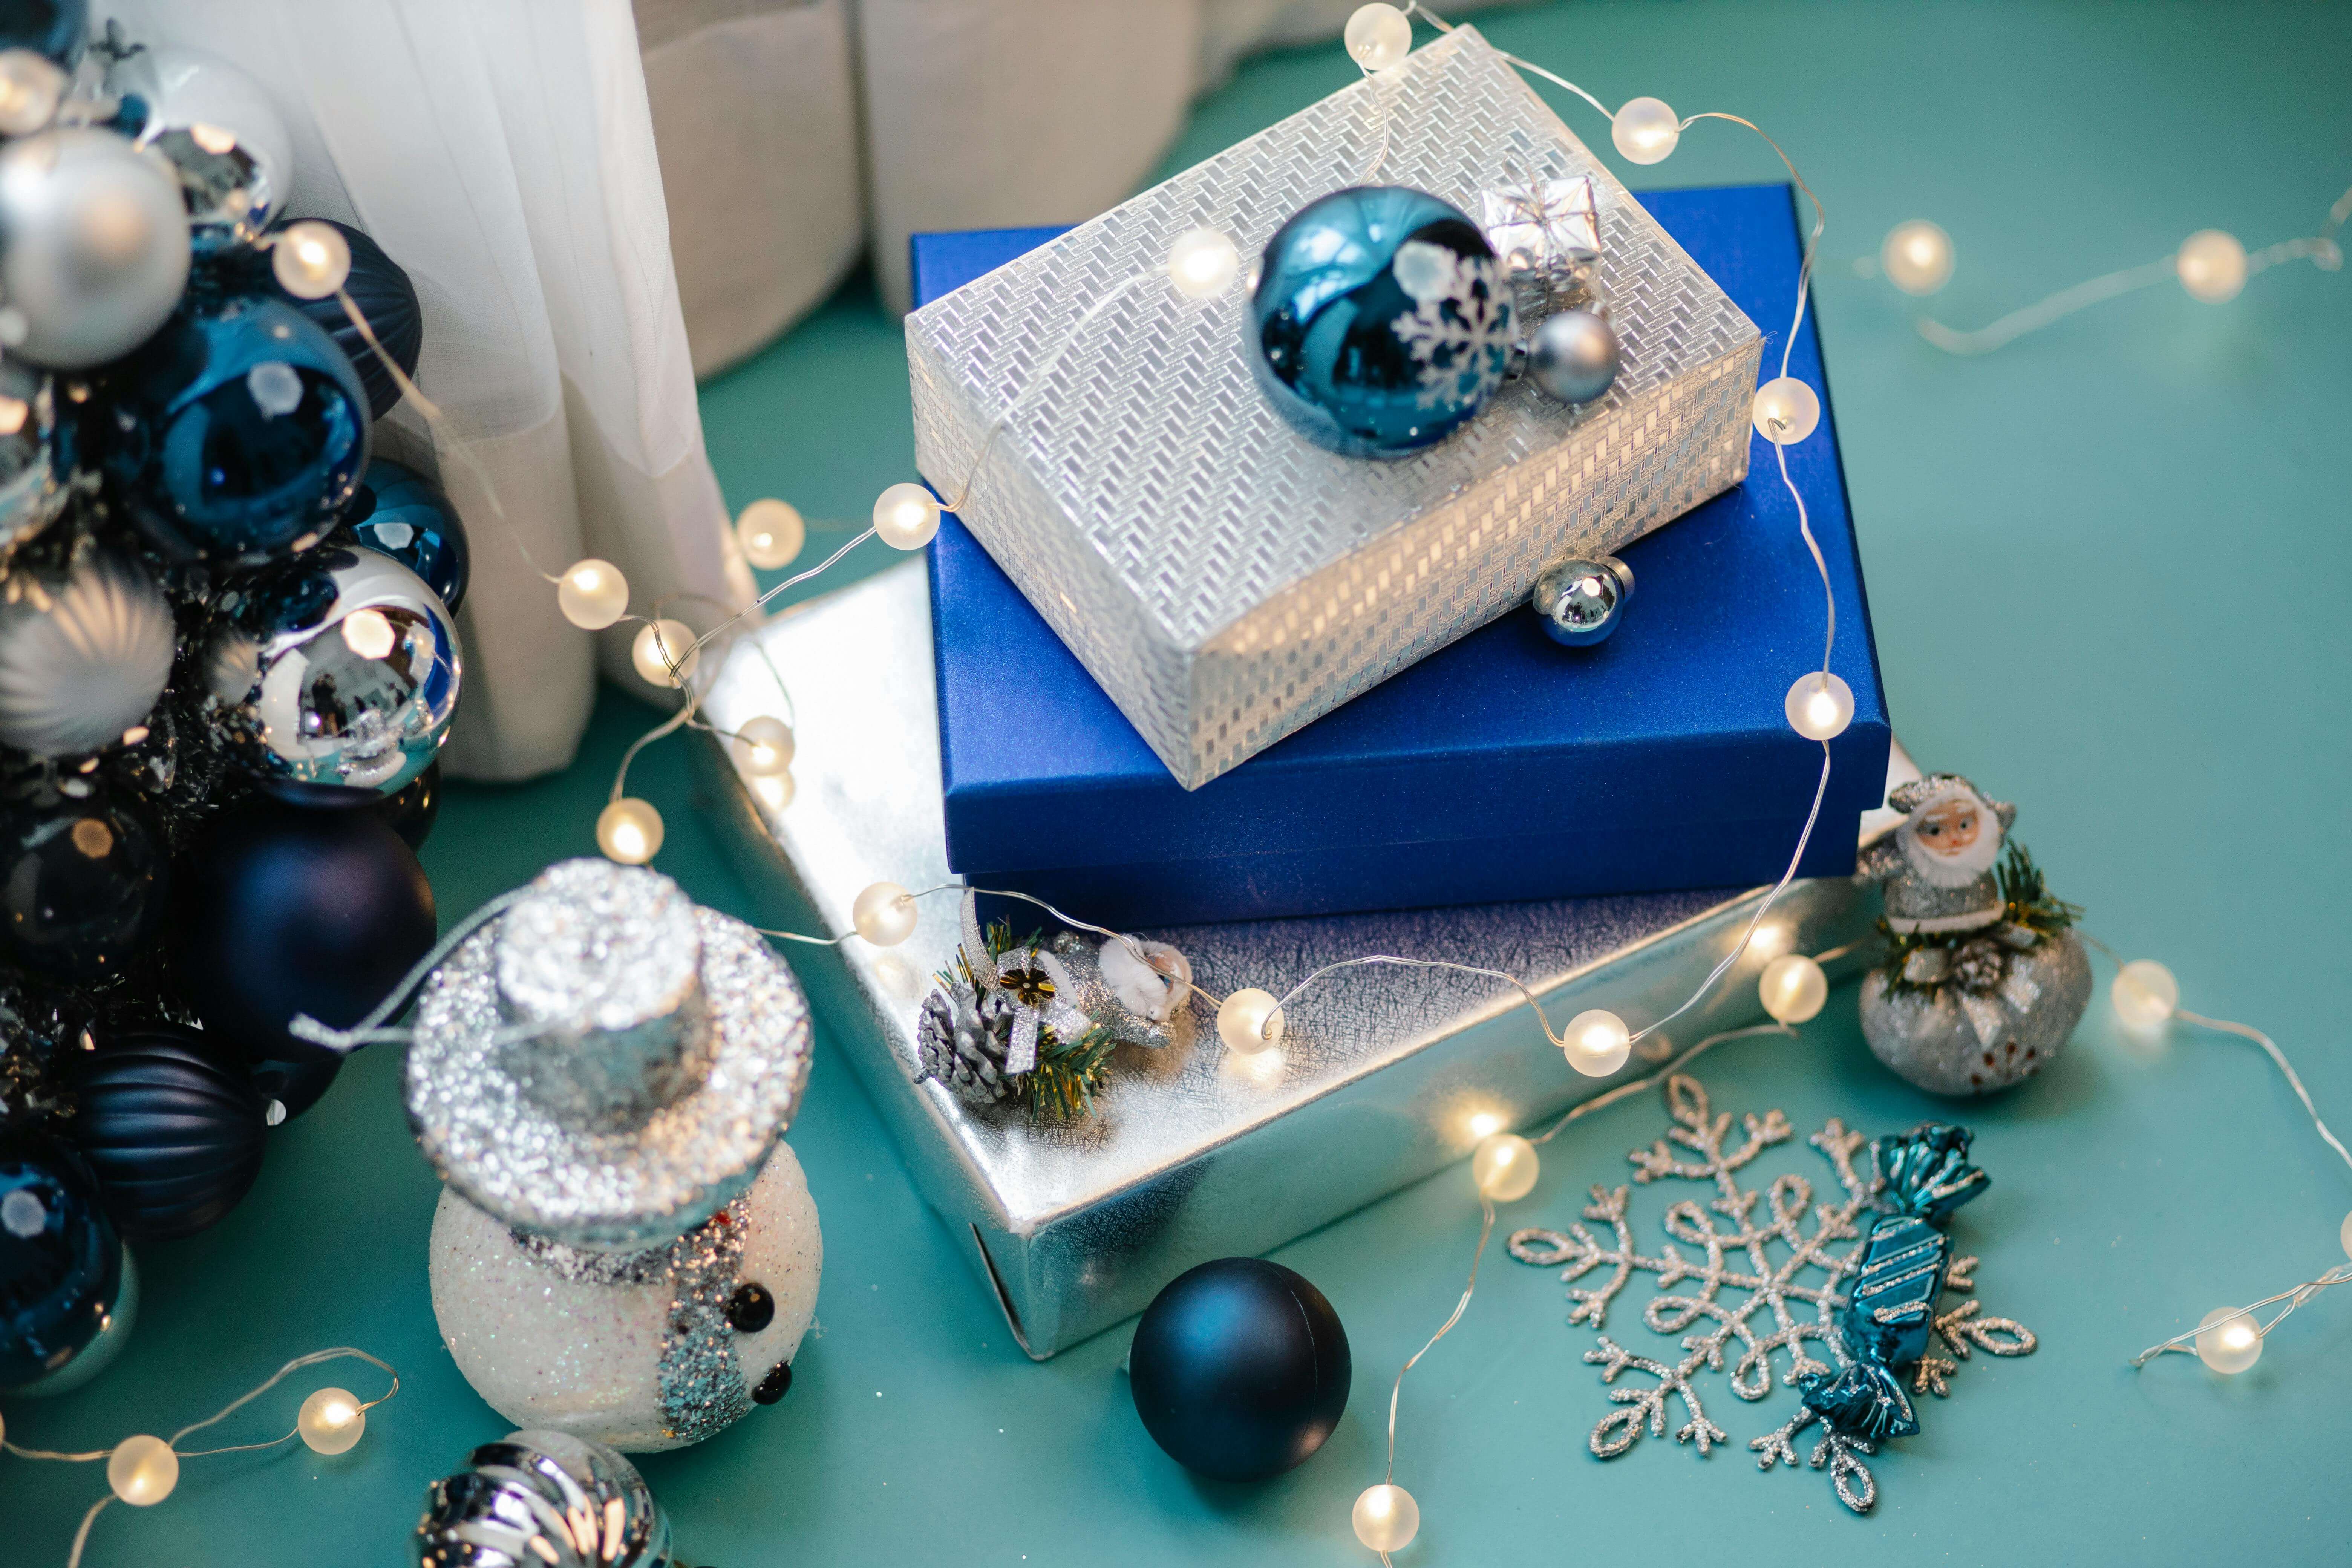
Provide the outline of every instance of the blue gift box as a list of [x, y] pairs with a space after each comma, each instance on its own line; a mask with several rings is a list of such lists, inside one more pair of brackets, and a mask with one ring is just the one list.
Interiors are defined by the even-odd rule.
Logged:
[[[1821, 748], [1790, 730], [1782, 708], [1789, 685], [1817, 664], [1823, 629], [1822, 588], [1769, 446], [1756, 437], [1748, 481], [1625, 549], [1637, 584], [1618, 633], [1597, 648], [1558, 647], [1528, 611], [1506, 615], [1192, 792], [1184, 791], [1002, 571], [951, 516], [929, 552], [949, 864], [976, 886], [1017, 888], [1100, 922], [1135, 926], [1764, 883], [1783, 874], [1820, 777]], [[1832, 773], [1801, 875], [1850, 873], [1863, 812], [1882, 802], [1891, 738], [1816, 332], [1808, 316], [1789, 369], [1822, 394], [1821, 428], [1787, 456], [1829, 571], [1840, 619], [1833, 668], [1854, 690], [1855, 718], [1832, 746]], [[1767, 334], [1763, 374], [1777, 374], [1801, 256], [1791, 191], [1777, 184], [1645, 193], [1648, 210]], [[1063, 231], [1032, 228], [914, 237], [912, 264], [917, 302], [929, 301]]]

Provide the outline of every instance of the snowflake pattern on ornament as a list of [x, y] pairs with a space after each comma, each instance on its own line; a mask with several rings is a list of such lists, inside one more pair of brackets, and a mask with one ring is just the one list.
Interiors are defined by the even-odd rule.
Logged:
[[1482, 402], [1500, 385], [1507, 371], [1514, 331], [1513, 311], [1495, 261], [1486, 257], [1463, 257], [1441, 245], [1410, 240], [1400, 248], [1394, 266], [1399, 283], [1416, 302], [1414, 309], [1393, 319], [1390, 328], [1417, 361], [1418, 406], [1428, 407]]
[[[1566, 1266], [1560, 1278], [1570, 1285], [1604, 1267], [1612, 1271], [1596, 1286], [1571, 1288], [1570, 1321], [1603, 1328], [1610, 1307], [1638, 1272], [1654, 1273], [1659, 1292], [1645, 1306], [1643, 1321], [1656, 1333], [1682, 1336], [1679, 1361], [1640, 1356], [1603, 1333], [1584, 1356], [1612, 1386], [1627, 1372], [1648, 1374], [1655, 1383], [1611, 1388], [1617, 1408], [1594, 1426], [1589, 1446], [1603, 1460], [1624, 1454], [1644, 1435], [1664, 1436], [1670, 1401], [1679, 1400], [1689, 1418], [1675, 1433], [1704, 1456], [1730, 1437], [1708, 1417], [1693, 1380], [1705, 1371], [1723, 1372], [1727, 1352], [1737, 1348], [1728, 1385], [1741, 1400], [1760, 1401], [1772, 1392], [1775, 1352], [1787, 1357], [1780, 1382], [1792, 1389], [1801, 1374], [1828, 1374], [1851, 1362], [1835, 1320], [1847, 1300], [1838, 1288], [1858, 1271], [1880, 1179], [1854, 1163], [1870, 1141], [1833, 1117], [1807, 1141], [1831, 1163], [1843, 1194], [1840, 1202], [1814, 1205], [1812, 1185], [1803, 1175], [1784, 1173], [1760, 1192], [1741, 1187], [1736, 1173], [1794, 1133], [1780, 1110], [1742, 1118], [1744, 1140], [1729, 1147], [1732, 1116], [1714, 1113], [1703, 1085], [1677, 1074], [1665, 1086], [1673, 1127], [1651, 1147], [1629, 1153], [1639, 1184], [1671, 1178], [1713, 1183], [1717, 1196], [1673, 1203], [1663, 1222], [1670, 1240], [1654, 1258], [1639, 1252], [1628, 1215], [1629, 1186], [1594, 1187], [1583, 1217], [1610, 1226], [1607, 1241], [1577, 1223], [1565, 1233], [1536, 1227], [1517, 1231], [1507, 1243], [1513, 1257], [1536, 1267]], [[1979, 1316], [1980, 1302], [1971, 1298], [1934, 1315], [1932, 1341], [1949, 1353], [1925, 1355], [1912, 1372], [1914, 1392], [1947, 1396], [1950, 1374], [1977, 1348], [2002, 1357], [2033, 1351], [2035, 1335], [2011, 1319]], [[1827, 1468], [1839, 1499], [1859, 1514], [1875, 1500], [1875, 1480], [1863, 1460], [1874, 1446], [1825, 1429], [1808, 1459], [1812, 1468]], [[1800, 1463], [1793, 1438], [1821, 1417], [1803, 1406], [1787, 1424], [1748, 1443], [1762, 1469]], [[1945, 1289], [1969, 1292], [1978, 1258], [1958, 1255], [1945, 1265]], [[1694, 1258], [1671, 1244], [1677, 1241], [1701, 1250]], [[1828, 1359], [1807, 1351], [1811, 1340]]]

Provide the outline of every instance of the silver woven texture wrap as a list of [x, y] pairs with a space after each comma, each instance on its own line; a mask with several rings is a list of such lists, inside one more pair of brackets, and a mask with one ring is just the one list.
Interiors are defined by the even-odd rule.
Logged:
[[[1185, 786], [1194, 787], [1518, 604], [1551, 560], [1607, 555], [1743, 479], [1761, 334], [1480, 37], [1465, 26], [1417, 52], [1395, 72], [1352, 86], [912, 314], [907, 327], [919, 470], [951, 500], [973, 478], [959, 514]], [[1407, 462], [1341, 458], [1296, 435], [1258, 392], [1245, 358], [1246, 286], [1195, 303], [1159, 277], [1172, 241], [1196, 226], [1224, 229], [1252, 259], [1292, 213], [1329, 191], [1365, 183], [1416, 185], [1477, 216], [1485, 190], [1525, 184], [1530, 175], [1592, 179], [1602, 255], [1598, 276], [1623, 347], [1623, 369], [1605, 397], [1574, 411], [1513, 383], [1462, 433]], [[1080, 317], [1143, 274], [1076, 332]]]
[[627, 1251], [667, 1244], [747, 1190], [796, 1108], [811, 1059], [807, 1006], [792, 974], [754, 931], [726, 916], [696, 907], [672, 881], [646, 869], [582, 858], [552, 867], [532, 884], [531, 895], [467, 939], [431, 976], [420, 999], [405, 1070], [408, 1110], [424, 1152], [462, 1197], [520, 1230], [576, 1247]]
[[[1044, 1357], [1139, 1311], [1175, 1275], [1212, 1258], [1261, 1253], [1470, 1154], [1485, 1115], [1519, 1127], [1608, 1086], [1573, 1073], [1507, 984], [1455, 973], [1367, 968], [1332, 978], [1289, 1005], [1283, 1047], [1244, 1059], [1224, 1052], [1205, 1013], [1164, 1046], [1122, 1045], [1092, 1118], [1035, 1128], [1020, 1112], [966, 1105], [940, 1084], [918, 1084], [917, 1022], [925, 998], [961, 938], [959, 894], [922, 899], [916, 932], [900, 946], [788, 950], [838, 1049], [860, 1074], [926, 1198], [971, 1246], [970, 1257], [1030, 1353]], [[793, 611], [740, 641], [712, 681], [706, 711], [720, 731], [782, 709], [781, 675], [796, 713], [795, 789], [737, 773], [722, 742], [697, 746], [740, 871], [779, 926], [826, 938], [847, 932], [856, 893], [881, 879], [917, 889], [948, 882], [927, 594], [921, 563], [909, 561]], [[1146, 931], [1180, 948], [1210, 993], [1258, 984], [1279, 994], [1323, 963], [1373, 952], [1454, 960], [1518, 973], [1538, 991], [1556, 1023], [1594, 1005], [1644, 1022], [1678, 1005], [1736, 941], [1761, 893], [1728, 890], [1456, 908]], [[1838, 879], [1796, 883], [1766, 921], [1769, 950], [1821, 952], [1866, 935], [1877, 909], [1870, 892]], [[1759, 1019], [1759, 947], [1670, 1032], [1673, 1046]], [[1653, 1071], [1671, 1047], [1654, 1036], [1624, 1070]], [[1007, 907], [1015, 922], [1051, 923], [1024, 906]]]

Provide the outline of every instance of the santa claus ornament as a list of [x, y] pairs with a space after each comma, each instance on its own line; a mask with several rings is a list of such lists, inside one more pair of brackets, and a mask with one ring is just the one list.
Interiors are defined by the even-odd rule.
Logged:
[[2029, 852], [2006, 839], [2016, 807], [1987, 799], [1965, 777], [1941, 773], [1896, 787], [1887, 803], [1906, 818], [1898, 829], [1864, 852], [1855, 879], [1883, 887], [1888, 957], [1865, 979], [1861, 996], [1862, 1026], [1874, 1055], [1900, 1076], [1930, 1092], [1965, 1097], [2004, 1089], [2035, 1075], [2063, 1048], [2085, 1008], [2092, 986], [2087, 959], [2072, 926], [2080, 910], [2051, 896]]

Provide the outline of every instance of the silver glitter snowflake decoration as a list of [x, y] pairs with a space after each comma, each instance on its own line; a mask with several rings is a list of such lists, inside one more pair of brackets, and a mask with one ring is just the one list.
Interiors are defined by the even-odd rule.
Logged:
[[[1797, 1173], [1780, 1174], [1761, 1192], [1741, 1187], [1737, 1174], [1766, 1150], [1794, 1136], [1780, 1110], [1743, 1117], [1741, 1141], [1731, 1144], [1732, 1116], [1714, 1112], [1703, 1085], [1677, 1074], [1665, 1086], [1673, 1126], [1653, 1146], [1629, 1153], [1639, 1184], [1670, 1178], [1713, 1184], [1715, 1197], [1674, 1202], [1663, 1221], [1669, 1241], [1655, 1257], [1640, 1253], [1628, 1215], [1629, 1186], [1594, 1187], [1583, 1217], [1610, 1226], [1606, 1240], [1579, 1223], [1566, 1232], [1525, 1228], [1508, 1237], [1510, 1254], [1531, 1266], [1561, 1266], [1574, 1304], [1569, 1321], [1604, 1328], [1609, 1309], [1639, 1271], [1655, 1275], [1658, 1291], [1644, 1307], [1643, 1321], [1655, 1333], [1682, 1336], [1679, 1361], [1639, 1355], [1602, 1332], [1584, 1356], [1612, 1386], [1626, 1373], [1645, 1373], [1652, 1382], [1610, 1388], [1616, 1409], [1598, 1421], [1589, 1438], [1593, 1455], [1605, 1460], [1627, 1452], [1645, 1435], [1664, 1436], [1670, 1402], [1679, 1401], [1688, 1418], [1674, 1434], [1705, 1456], [1729, 1436], [1708, 1417], [1694, 1378], [1730, 1366], [1729, 1387], [1743, 1401], [1762, 1401], [1775, 1385], [1775, 1352], [1784, 1357], [1778, 1381], [1793, 1389], [1800, 1374], [1828, 1374], [1850, 1362], [1836, 1320], [1847, 1299], [1839, 1288], [1858, 1271], [1879, 1179], [1854, 1163], [1869, 1139], [1832, 1117], [1807, 1141], [1831, 1163], [1843, 1194], [1839, 1202], [1814, 1204], [1812, 1184]], [[2030, 1353], [2037, 1342], [2031, 1331], [2010, 1319], [1979, 1316], [1979, 1302], [1971, 1298], [1936, 1314], [1932, 1342], [1949, 1353], [1925, 1355], [1911, 1373], [1916, 1393], [1946, 1396], [1951, 1373], [1977, 1348], [2002, 1357]], [[1874, 1446], [1825, 1429], [1808, 1459], [1813, 1468], [1827, 1468], [1840, 1500], [1858, 1513], [1875, 1501], [1875, 1482], [1863, 1460]], [[1802, 1407], [1785, 1426], [1749, 1442], [1762, 1469], [1799, 1463], [1794, 1436], [1820, 1418]], [[1961, 1256], [1945, 1265], [1945, 1289], [1969, 1292], [1978, 1258]], [[1603, 1268], [1610, 1272], [1594, 1286], [1575, 1284]]]
[[1414, 309], [1395, 318], [1390, 328], [1417, 361], [1418, 405], [1427, 408], [1461, 402], [1480, 403], [1500, 385], [1507, 370], [1514, 327], [1512, 308], [1494, 261], [1485, 257], [1464, 257], [1433, 242], [1409, 241], [1400, 248], [1394, 267], [1401, 286], [1416, 302]]

